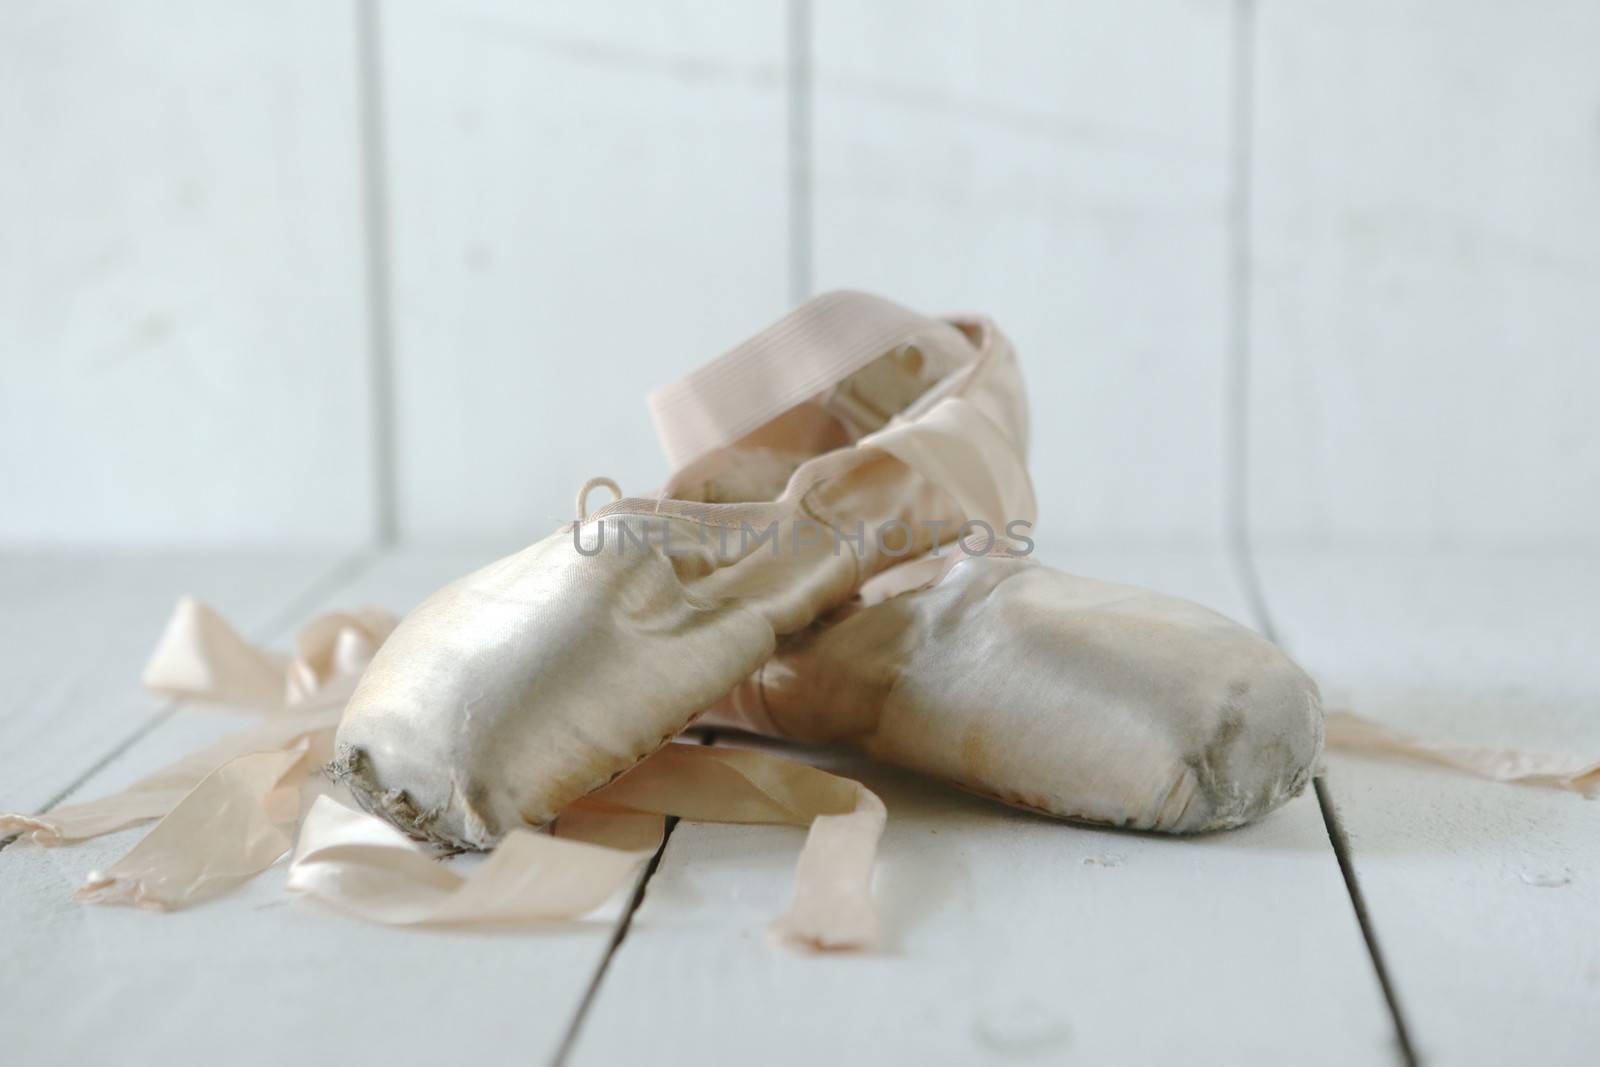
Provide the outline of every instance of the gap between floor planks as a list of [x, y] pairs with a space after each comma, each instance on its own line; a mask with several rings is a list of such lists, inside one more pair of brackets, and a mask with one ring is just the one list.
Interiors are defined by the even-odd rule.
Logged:
[[[1400, 1062], [1407, 1067], [1417, 1067], [1418, 1061], [1405, 1014], [1386, 962], [1350, 853], [1348, 838], [1328, 789], [1324, 771], [1317, 774], [1313, 783], [1317, 803], [1327, 830], [1330, 844], [1338, 863], [1352, 910], [1358, 923], [1372, 968], [1394, 1028], [1395, 1051]], [[1228, 555], [1258, 630], [1293, 655], [1293, 650], [1282, 642], [1253, 551], [1253, 540], [1241, 526], [1233, 531], [1232, 545]]]

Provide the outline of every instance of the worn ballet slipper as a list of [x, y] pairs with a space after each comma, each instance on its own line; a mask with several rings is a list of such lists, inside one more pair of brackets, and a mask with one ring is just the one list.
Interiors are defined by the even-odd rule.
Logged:
[[[1323, 742], [1323, 714], [1317, 686], [1277, 645], [1215, 612], [1175, 597], [1067, 574], [1021, 558], [955, 556], [905, 565], [945, 571], [933, 584], [871, 603], [874, 592], [781, 643], [776, 655], [707, 713], [706, 721], [809, 742], [846, 742], [879, 758], [1011, 804], [1066, 818], [1142, 830], [1188, 833], [1239, 826], [1265, 814], [1305, 789]], [[908, 583], [891, 571], [877, 581]]]
[[777, 642], [853, 596], [865, 580], [908, 556], [927, 551], [971, 519], [999, 527], [1033, 519], [1032, 490], [1020, 455], [1027, 412], [1011, 346], [987, 320], [933, 320], [863, 293], [834, 293], [810, 302], [740, 347], [652, 399], [678, 474], [658, 498], [619, 499], [590, 517], [581, 491], [577, 521], [530, 547], [452, 583], [415, 608], [378, 651], [346, 710], [330, 768], [364, 806], [415, 836], [453, 847], [488, 848], [515, 827], [541, 824], [651, 753], [768, 658]]

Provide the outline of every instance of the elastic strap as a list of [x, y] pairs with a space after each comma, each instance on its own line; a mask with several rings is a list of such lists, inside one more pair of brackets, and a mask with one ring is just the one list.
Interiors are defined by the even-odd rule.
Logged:
[[835, 385], [884, 354], [909, 344], [968, 363], [976, 357], [975, 349], [955, 327], [867, 293], [843, 290], [817, 296], [746, 342], [680, 380], [650, 393], [648, 403], [665, 453], [673, 469], [681, 469], [714, 450], [728, 446], [778, 416]]

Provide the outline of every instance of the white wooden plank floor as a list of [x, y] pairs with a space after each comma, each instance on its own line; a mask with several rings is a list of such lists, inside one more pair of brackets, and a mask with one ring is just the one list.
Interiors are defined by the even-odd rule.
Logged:
[[[611, 925], [603, 923], [485, 934], [406, 932], [364, 925], [285, 896], [282, 864], [232, 895], [192, 910], [167, 915], [75, 904], [71, 893], [89, 869], [105, 866], [126, 851], [143, 831], [137, 829], [67, 848], [47, 849], [17, 842], [0, 854], [0, 892], [5, 902], [0, 1000], [5, 1063], [38, 1064], [226, 1062], [279, 1065], [312, 1049], [340, 1049], [385, 1064], [461, 1062], [469, 1050], [515, 1050], [520, 1058], [542, 1062], [557, 1047], [611, 940]], [[333, 584], [301, 614], [372, 601], [403, 610], [485, 557], [436, 554], [386, 556]], [[223, 713], [183, 708], [82, 784], [77, 796], [89, 798], [126, 784], [241, 723]], [[134, 663], [151, 647], [169, 605], [161, 605], [145, 623], [104, 639], [125, 641]], [[121, 706], [138, 700], [135, 665], [117, 698]], [[254, 556], [235, 561], [241, 572], [255, 567]], [[294, 626], [281, 624], [275, 637], [282, 643]], [[73, 670], [78, 659], [62, 656], [59, 668]]]
[[[1499, 785], [1424, 766], [1381, 762], [1332, 753], [1325, 782], [1348, 838], [1354, 870], [1418, 1058], [1433, 1063], [1593, 1063], [1600, 1045], [1600, 806], [1569, 793]], [[1479, 744], [1575, 752], [1600, 759], [1600, 557], [1549, 558], [1373, 554], [1341, 558], [1270, 554], [1261, 560], [1262, 580], [1280, 639], [1320, 679], [1330, 700], [1409, 730]]]
[[[620, 916], [567, 928], [469, 934], [376, 929], [284, 896], [281, 866], [233, 895], [173, 916], [76, 905], [70, 895], [84, 872], [121, 854], [141, 831], [54, 851], [18, 843], [0, 852], [0, 1026], [6, 1063], [270, 1062], [334, 1047], [393, 1065], [515, 1055], [518, 1062], [720, 1062], [985, 1062], [1397, 1062], [1395, 1030], [1315, 797], [1305, 796], [1254, 828], [1182, 842], [1064, 825], [1001, 807], [843, 754], [798, 753], [869, 782], [891, 810], [878, 879], [889, 944], [878, 957], [798, 957], [770, 944], [763, 926], [787, 904], [798, 830], [678, 824], [614, 953]], [[1599, 870], [1592, 856], [1600, 810], [1573, 796], [1467, 781], [1440, 771], [1333, 757], [1328, 777], [1374, 932], [1415, 1047], [1431, 1062], [1586, 1062], [1600, 1036]], [[0, 614], [10, 706], [0, 724], [0, 786], [18, 807], [41, 807], [70, 786], [83, 799], [116, 787], [238, 724], [226, 714], [182, 707], [149, 725], [136, 671], [178, 592], [205, 593], [254, 636], [283, 642], [299, 619], [321, 608], [377, 601], [399, 610], [493, 551], [396, 553], [364, 558], [0, 558]], [[1261, 566], [1279, 632], [1339, 700], [1406, 725], [1473, 739], [1599, 752], [1591, 604], [1600, 569], [1580, 561], [1269, 557]], [[1217, 553], [1068, 558], [1073, 570], [1162, 587], [1249, 619], [1234, 573]]]
[[142, 554], [129, 556], [40, 553], [0, 555], [0, 665], [5, 682], [0, 699], [0, 810], [34, 811], [55, 800], [101, 760], [172, 711], [169, 705], [138, 687], [137, 678], [178, 593], [190, 592], [212, 604], [252, 639], [265, 639], [292, 625], [307, 610], [325, 583], [336, 582], [347, 562], [333, 555]]
[[[1203, 1058], [1213, 1062], [1386, 1063], [1392, 1029], [1315, 800], [1308, 793], [1258, 825], [1232, 833], [1182, 840], [1078, 827], [1031, 815], [850, 758], [832, 758], [825, 763], [878, 789], [890, 812], [877, 883], [890, 937], [881, 958], [804, 958], [772, 951], [761, 926], [785, 905], [799, 835], [704, 823], [677, 825], [621, 953], [614, 959], [577, 1044], [577, 1063], [619, 1063], [638, 1040], [630, 1024], [645, 1004], [650, 1018], [712, 1036], [730, 1061], [784, 1063], [904, 1061], [960, 1064], [1034, 1055], [1049, 1061], [1153, 1063]], [[1247, 609], [1221, 554], [1200, 556], [1080, 557], [1068, 561], [1072, 570], [1171, 589], [1243, 619]], [[660, 1050], [663, 1062], [692, 1064], [700, 1053], [694, 1044]]]

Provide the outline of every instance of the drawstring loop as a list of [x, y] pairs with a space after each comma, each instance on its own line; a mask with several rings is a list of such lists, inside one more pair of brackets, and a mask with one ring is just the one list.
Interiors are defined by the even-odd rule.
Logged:
[[599, 476], [590, 479], [584, 483], [578, 492], [576, 502], [576, 516], [577, 522], [581, 523], [588, 518], [587, 500], [589, 495], [595, 488], [603, 487], [609, 490], [613, 495], [613, 502], [623, 499], [623, 493], [618, 483], [609, 477]]

